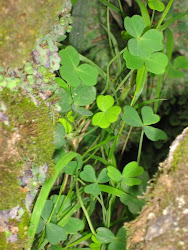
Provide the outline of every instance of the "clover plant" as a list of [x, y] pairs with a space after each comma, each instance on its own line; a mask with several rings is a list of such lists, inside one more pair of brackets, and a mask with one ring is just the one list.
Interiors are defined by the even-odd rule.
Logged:
[[[115, 6], [112, 1], [100, 0], [97, 4], [104, 4], [107, 11], [107, 33], [112, 57], [107, 65], [106, 70], [79, 53], [72, 45], [61, 45], [58, 53], [59, 57], [46, 58], [46, 53], [57, 53], [57, 46], [52, 43], [52, 39], [48, 36], [39, 42], [47, 49], [41, 51], [38, 59], [44, 65], [37, 70], [42, 71], [46, 78], [49, 72], [45, 69], [53, 66], [54, 70], [58, 70], [55, 78], [56, 86], [54, 93], [54, 101], [59, 112], [58, 118], [54, 110], [51, 115], [54, 119], [55, 129], [54, 137], [56, 150], [54, 154], [55, 169], [53, 176], [46, 181], [38, 197], [33, 211], [29, 233], [30, 242], [32, 242], [36, 233], [36, 240], [33, 244], [35, 249], [91, 249], [95, 250], [106, 249], [113, 250], [126, 248], [126, 230], [123, 226], [124, 221], [129, 221], [138, 215], [145, 203], [145, 199], [140, 197], [146, 189], [149, 178], [147, 169], [143, 163], [142, 147], [144, 139], [154, 141], [167, 140], [167, 135], [158, 125], [160, 118], [157, 113], [161, 96], [162, 87], [166, 77], [183, 77], [183, 70], [188, 67], [187, 59], [182, 56], [178, 56], [171, 62], [173, 55], [173, 36], [169, 25], [178, 18], [165, 20], [173, 2], [172, 0], [165, 5], [161, 0], [151, 0], [145, 1], [147, 8], [142, 1], [137, 1], [141, 15], [126, 16], [123, 10], [121, 0]], [[121, 20], [125, 29], [122, 33], [121, 47], [125, 47], [119, 52], [119, 45], [110, 28], [109, 10], [113, 10]], [[135, 131], [140, 136], [138, 148], [137, 158], [128, 162], [122, 156], [130, 139], [131, 133]], [[0, 76], [0, 86], [6, 86], [13, 90], [16, 82]], [[33, 72], [32, 64], [27, 63], [25, 67], [29, 83], [33, 84], [32, 76]], [[59, 17], [60, 25], [66, 23], [67, 27], [72, 24], [71, 20]], [[81, 2], [75, 0], [71, 2], [75, 6]], [[150, 86], [154, 86], [150, 95]], [[36, 50], [41, 50], [39, 43]], [[50, 191], [55, 183], [53, 190], [50, 196]], [[154, 19], [157, 12], [157, 20]]]

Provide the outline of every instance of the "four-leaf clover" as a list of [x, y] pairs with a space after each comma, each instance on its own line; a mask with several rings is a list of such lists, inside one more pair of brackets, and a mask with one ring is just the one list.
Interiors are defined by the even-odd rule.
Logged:
[[92, 119], [92, 124], [98, 126], [102, 128], [106, 128], [110, 126], [110, 124], [114, 122], [118, 119], [118, 115], [120, 114], [121, 110], [122, 109], [118, 106], [113, 106], [114, 102], [114, 100], [112, 96], [108, 95], [104, 96], [105, 95], [99, 95], [97, 98], [97, 104], [98, 108], [103, 112], [99, 112], [94, 115]]

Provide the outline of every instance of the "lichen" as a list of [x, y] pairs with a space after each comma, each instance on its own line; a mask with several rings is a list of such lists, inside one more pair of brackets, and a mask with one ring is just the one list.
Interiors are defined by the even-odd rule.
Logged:
[[0, 3], [1, 7], [0, 10], [0, 29], [1, 33], [0, 40], [0, 58], [1, 66], [19, 67], [28, 59], [33, 48], [37, 38], [41, 37], [49, 31], [49, 27], [54, 23], [58, 12], [62, 5], [62, 0], [52, 1], [54, 0], [45, 0], [47, 1], [39, 0], [35, 1], [25, 0], [20, 0], [16, 2], [9, 0], [1, 0]]

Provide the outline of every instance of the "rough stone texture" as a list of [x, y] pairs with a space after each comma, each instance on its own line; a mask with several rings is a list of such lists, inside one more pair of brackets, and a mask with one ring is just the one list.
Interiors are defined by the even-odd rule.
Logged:
[[[54, 151], [54, 127], [52, 119], [52, 111], [49, 106], [55, 104], [48, 99], [58, 87], [54, 85], [54, 71], [59, 69], [60, 60], [57, 51], [57, 40], [60, 35], [64, 35], [69, 28], [71, 3], [70, 1], [58, 0], [36, 1], [20, 0], [16, 1], [8, 0], [6, 1], [0, 0], [0, 5], [2, 13], [0, 13], [0, 39], [0, 148], [0, 249], [30, 249], [28, 241], [27, 231], [29, 224], [33, 203], [39, 189], [42, 185], [47, 177], [53, 173], [53, 163], [52, 158]], [[57, 12], [61, 18], [65, 18], [65, 25], [59, 23], [59, 17], [57, 21]], [[43, 54], [48, 65], [40, 62]], [[35, 44], [35, 49], [36, 55], [31, 54]], [[59, 6], [61, 9], [59, 13]]]
[[181, 135], [178, 136], [170, 148], [169, 156], [160, 166], [160, 168], [153, 182], [149, 187], [145, 196], [148, 200], [147, 204], [143, 209], [137, 220], [124, 224], [128, 231], [128, 236], [127, 249], [161, 250], [177, 250], [181, 249], [184, 250], [188, 249], [188, 128], [186, 128]]
[[19, 67], [28, 59], [37, 39], [39, 38], [48, 32], [54, 22], [57, 15], [59, 9], [62, 5], [63, 1], [61, 0], [39, 0], [35, 1], [27, 0], [0, 0], [0, 67]]

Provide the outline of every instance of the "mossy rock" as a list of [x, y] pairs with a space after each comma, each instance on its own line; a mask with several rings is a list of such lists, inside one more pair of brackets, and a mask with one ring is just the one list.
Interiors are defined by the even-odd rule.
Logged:
[[127, 250], [137, 249], [152, 250], [180, 249], [184, 250], [188, 249], [188, 173], [187, 169], [188, 165], [188, 128], [186, 128], [181, 135], [178, 136], [171, 146], [168, 158], [160, 165], [160, 169], [155, 178], [152, 185], [149, 186], [145, 196], [148, 201], [141, 213], [134, 221], [125, 224], [127, 231]]
[[0, 126], [0, 144], [4, 146], [0, 150], [0, 179], [1, 183], [0, 196], [0, 233], [1, 231], [0, 249], [23, 249], [27, 241], [27, 228], [29, 224], [32, 203], [38, 191], [38, 189], [44, 182], [47, 176], [47, 169], [49, 173], [53, 171], [53, 165], [52, 158], [54, 151], [54, 128], [48, 107], [39, 97], [36, 105], [30, 94], [28, 96], [20, 90], [16, 91], [12, 91], [9, 89], [5, 88], [0, 93], [0, 113], [1, 117]]
[[40, 38], [47, 33], [48, 33], [57, 16], [58, 11], [62, 6], [64, 0], [39, 0], [35, 1], [25, 0], [14, 1], [10, 0], [0, 0], [0, 67], [20, 67], [24, 62], [28, 60], [31, 52], [36, 42], [36, 39]]

